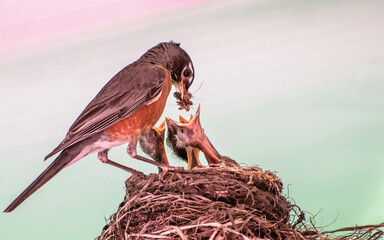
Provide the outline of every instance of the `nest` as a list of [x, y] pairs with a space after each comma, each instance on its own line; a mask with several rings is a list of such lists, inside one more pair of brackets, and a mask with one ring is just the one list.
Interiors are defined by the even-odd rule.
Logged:
[[[209, 240], [232, 239], [331, 239], [328, 235], [335, 232], [321, 233], [311, 224], [306, 222], [304, 213], [296, 206], [291, 204], [281, 193], [283, 184], [280, 179], [272, 172], [264, 171], [257, 167], [241, 168], [231, 168], [223, 166], [211, 168], [197, 168], [190, 170], [174, 170], [159, 174], [143, 175], [135, 175], [126, 181], [126, 195], [117, 212], [111, 216], [109, 222], [104, 228], [98, 240], [143, 239], [205, 239]], [[376, 228], [344, 229], [344, 231], [351, 231], [353, 233], [337, 239], [378, 239], [384, 234], [378, 228], [383, 226], [374, 227]]]

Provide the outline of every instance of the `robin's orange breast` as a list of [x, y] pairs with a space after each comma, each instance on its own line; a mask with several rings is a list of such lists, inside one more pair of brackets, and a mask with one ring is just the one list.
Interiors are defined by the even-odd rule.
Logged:
[[161, 116], [165, 107], [166, 101], [170, 92], [172, 85], [172, 81], [170, 72], [168, 70], [164, 69], [167, 73], [167, 78], [165, 82], [162, 90], [158, 99], [154, 100], [149, 104], [144, 106], [132, 115], [116, 123], [105, 130], [107, 135], [115, 141], [122, 141], [135, 139], [136, 140], [142, 135], [151, 129], [157, 122]]

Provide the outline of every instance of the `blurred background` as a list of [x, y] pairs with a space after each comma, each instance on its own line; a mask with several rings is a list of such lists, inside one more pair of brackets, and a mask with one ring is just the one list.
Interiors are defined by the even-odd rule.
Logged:
[[[256, 165], [266, 170], [276, 171], [284, 183], [284, 192], [303, 210], [316, 214], [315, 222], [329, 230], [347, 226], [379, 223], [384, 221], [384, 43], [384, 2], [379, 0], [318, 1], [302, 0], [283, 1], [271, 0], [254, 0], [220, 1], [188, 0], [143, 1], [103, 0], [35, 1], [15, 0], [0, 2], [0, 153], [0, 205], [1, 211], [44, 170], [53, 159], [43, 162], [44, 156], [60, 143], [70, 126], [88, 103], [111, 77], [124, 67], [137, 59], [147, 50], [159, 42], [173, 40], [180, 43], [193, 59], [196, 72], [195, 81], [191, 89], [195, 105], [189, 113], [178, 111], [174, 97], [169, 98], [163, 115], [177, 118], [180, 113], [185, 117], [195, 112], [197, 104], [201, 103], [201, 119], [204, 129], [219, 152], [249, 166]], [[124, 197], [124, 182], [130, 175], [116, 168], [102, 164], [94, 153], [59, 173], [11, 214], [0, 213], [0, 239], [91, 239], [98, 236], [110, 215], [114, 212]], [[128, 158], [125, 145], [110, 150], [110, 158], [147, 173], [157, 172], [157, 168]], [[185, 165], [170, 154], [170, 163], [179, 166]]]

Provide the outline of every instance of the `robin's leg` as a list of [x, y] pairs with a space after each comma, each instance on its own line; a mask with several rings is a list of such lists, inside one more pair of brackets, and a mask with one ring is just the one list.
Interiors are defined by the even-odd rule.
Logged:
[[142, 172], [135, 170], [131, 168], [127, 167], [115, 162], [108, 159], [108, 150], [110, 149], [107, 149], [100, 152], [98, 152], [98, 157], [101, 162], [117, 167], [130, 173], [133, 175], [138, 174], [143, 174]]
[[129, 156], [135, 159], [143, 161], [154, 165], [160, 168], [164, 172], [166, 172], [171, 169], [177, 169], [173, 167], [171, 167], [163, 163], [160, 163], [142, 156], [138, 155], [137, 154], [137, 149], [136, 151], [137, 144], [137, 140], [133, 141], [132, 139], [128, 144], [127, 148], [127, 152]]

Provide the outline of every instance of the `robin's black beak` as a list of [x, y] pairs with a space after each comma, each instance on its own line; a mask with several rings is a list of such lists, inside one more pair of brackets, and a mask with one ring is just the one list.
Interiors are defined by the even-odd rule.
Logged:
[[178, 100], [178, 105], [180, 106], [180, 110], [184, 109], [188, 111], [189, 111], [190, 107], [190, 105], [193, 105], [192, 100], [191, 102], [192, 94], [188, 92], [188, 91], [194, 80], [194, 70], [193, 66], [191, 62], [186, 60], [187, 64], [183, 65], [183, 69], [179, 72], [181, 68], [177, 68], [177, 70], [172, 74], [173, 83], [177, 89], [177, 92], [174, 93], [175, 98]]
[[183, 76], [177, 77], [177, 74], [174, 72], [172, 72], [172, 81], [176, 88], [179, 96], [182, 100], [185, 94], [188, 90], [191, 84], [188, 83], [187, 78], [186, 80]]
[[185, 99], [186, 93], [188, 92], [186, 86], [185, 81], [181, 80], [182, 81], [178, 82], [177, 87], [177, 89], [180, 94], [180, 96], [181, 100]]

